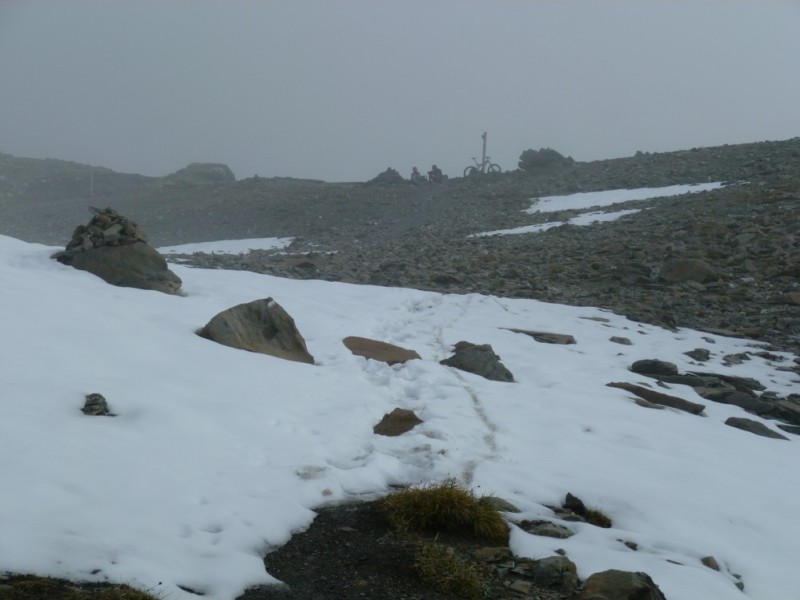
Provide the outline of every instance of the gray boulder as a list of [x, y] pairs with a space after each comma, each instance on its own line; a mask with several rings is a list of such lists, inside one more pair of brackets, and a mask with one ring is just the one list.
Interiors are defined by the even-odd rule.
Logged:
[[761, 436], [776, 439], [788, 440], [788, 438], [772, 430], [760, 422], [751, 419], [739, 417], [729, 417], [724, 424]]
[[681, 398], [662, 393], [648, 388], [627, 382], [609, 382], [606, 386], [622, 389], [632, 393], [649, 403], [673, 408], [697, 415], [701, 414], [706, 409], [704, 405], [685, 400]]
[[608, 570], [591, 575], [586, 581], [581, 591], [574, 596], [574, 600], [667, 600], [664, 595], [646, 572], [631, 572], [616, 570]]
[[94, 215], [88, 225], [81, 225], [76, 228], [70, 241], [63, 251], [58, 252], [51, 257], [64, 264], [92, 273], [112, 285], [142, 289], [149, 289], [171, 294], [178, 292], [182, 282], [179, 277], [169, 270], [165, 259], [147, 243], [145, 235], [134, 222], [110, 208], [102, 209], [90, 208]]
[[308, 352], [304, 339], [298, 331], [292, 318], [272, 297], [238, 305], [221, 312], [212, 318], [207, 325], [198, 332], [201, 336], [224, 345], [253, 352], [265, 354], [293, 361], [314, 364], [314, 357]]
[[537, 587], [553, 590], [557, 590], [564, 593], [570, 593], [574, 591], [578, 582], [576, 565], [571, 560], [564, 556], [550, 556], [542, 559], [536, 562], [533, 569], [533, 582]]
[[514, 382], [513, 375], [502, 363], [489, 344], [479, 345], [464, 341], [460, 341], [454, 346], [455, 354], [448, 358], [440, 361], [441, 365], [449, 366], [478, 375], [490, 380], [506, 382]]
[[98, 393], [86, 394], [84, 407], [81, 409], [84, 414], [92, 416], [115, 416], [111, 412], [108, 404], [104, 396]]
[[636, 361], [631, 365], [630, 370], [636, 373], [655, 377], [660, 376], [677, 375], [679, 371], [676, 364], [655, 359], [644, 359]]
[[176, 294], [182, 285], [182, 280], [168, 268], [165, 259], [154, 249], [143, 241], [130, 244], [98, 247], [76, 254], [71, 259], [59, 260], [77, 269], [89, 272], [99, 277], [108, 283], [116, 286], [152, 290], [170, 294]]

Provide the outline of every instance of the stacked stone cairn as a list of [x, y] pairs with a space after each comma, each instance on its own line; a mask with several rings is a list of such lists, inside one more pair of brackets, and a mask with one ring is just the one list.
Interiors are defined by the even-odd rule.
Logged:
[[126, 217], [121, 215], [111, 208], [100, 209], [90, 206], [90, 210], [94, 215], [88, 225], [79, 225], [74, 231], [71, 239], [64, 250], [57, 253], [52, 257], [67, 265], [76, 254], [102, 246], [116, 246], [138, 242], [147, 242], [146, 236], [136, 223]]
[[71, 239], [63, 251], [58, 252], [52, 256], [63, 264], [92, 273], [112, 285], [159, 291], [168, 294], [176, 294], [180, 288], [183, 281], [167, 267], [166, 260], [146, 242], [146, 236], [134, 222], [110, 208], [100, 209], [89, 207], [94, 214], [88, 225], [80, 225], [74, 231]]

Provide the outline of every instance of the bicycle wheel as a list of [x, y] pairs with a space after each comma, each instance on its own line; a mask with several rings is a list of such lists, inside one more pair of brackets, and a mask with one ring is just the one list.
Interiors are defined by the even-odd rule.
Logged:
[[474, 166], [470, 166], [465, 169], [463, 173], [464, 177], [470, 177], [478, 174], [479, 173], [478, 169]]
[[501, 168], [498, 164], [491, 163], [488, 167], [488, 172], [491, 173], [501, 173]]

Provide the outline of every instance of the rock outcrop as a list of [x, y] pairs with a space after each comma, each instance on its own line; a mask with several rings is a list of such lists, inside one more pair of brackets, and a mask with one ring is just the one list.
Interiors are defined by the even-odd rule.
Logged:
[[557, 151], [550, 148], [543, 148], [537, 151], [532, 149], [524, 150], [519, 158], [518, 165], [519, 169], [526, 171], [535, 171], [555, 166], [568, 166], [575, 162], [571, 157], [565, 157]]
[[227, 165], [216, 163], [191, 163], [185, 167], [163, 178], [163, 184], [166, 187], [181, 186], [187, 187], [202, 186], [220, 186], [232, 184], [236, 182], [235, 175]]

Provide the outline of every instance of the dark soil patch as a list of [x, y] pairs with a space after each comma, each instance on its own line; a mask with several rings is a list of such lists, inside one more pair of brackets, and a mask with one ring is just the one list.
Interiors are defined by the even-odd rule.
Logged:
[[396, 534], [391, 528], [378, 501], [347, 504], [320, 509], [312, 525], [305, 531], [295, 534], [287, 544], [265, 557], [265, 570], [282, 581], [284, 585], [254, 587], [247, 591], [236, 600], [462, 600], [463, 596], [437, 591], [423, 582], [415, 568], [415, 555], [421, 544], [437, 543], [450, 549], [456, 556], [474, 566], [483, 583], [482, 600], [563, 600], [569, 595], [532, 586], [524, 593], [513, 590], [497, 576], [492, 564], [475, 559], [480, 550], [487, 550], [485, 545], [459, 533], [439, 534], [435, 532], [410, 538]]
[[295, 534], [286, 545], [266, 556], [265, 565], [268, 572], [285, 583], [285, 586], [264, 586], [250, 589], [236, 600], [356, 600], [373, 599], [396, 600], [455, 600], [458, 596], [439, 593], [422, 584], [413, 566], [415, 543], [403, 540], [393, 534], [377, 502], [368, 502], [320, 509], [317, 517], [306, 531]]
[[134, 589], [126, 585], [121, 585], [98, 582], [75, 582], [63, 579], [44, 577], [26, 574], [17, 574], [0, 579], [0, 600], [157, 600], [158, 596]]

